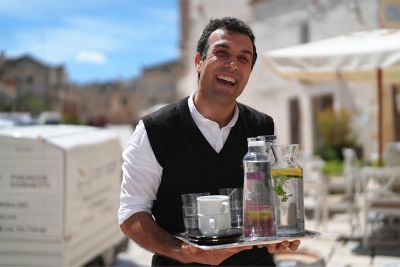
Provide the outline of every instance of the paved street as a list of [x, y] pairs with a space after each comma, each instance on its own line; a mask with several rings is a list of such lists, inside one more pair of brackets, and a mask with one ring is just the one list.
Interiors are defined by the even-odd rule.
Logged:
[[130, 241], [128, 248], [126, 252], [121, 252], [112, 266], [125, 267], [133, 267], [146, 266], [150, 266], [151, 264], [152, 253], [149, 252], [145, 250], [132, 241]]
[[[384, 246], [377, 246], [374, 251], [372, 248], [363, 248], [361, 245], [360, 238], [350, 238], [351, 234], [350, 228], [347, 222], [347, 216], [344, 214], [337, 214], [332, 217], [327, 225], [318, 229], [322, 234], [317, 239], [304, 241], [301, 248], [315, 252], [325, 259], [326, 266], [333, 267], [356, 267], [360, 266], [393, 267], [400, 267], [400, 240], [397, 236], [398, 245]], [[308, 229], [315, 229], [315, 223], [312, 221], [308, 221], [306, 225]]]
[[[398, 245], [384, 246], [377, 246], [375, 250], [368, 248], [366, 249], [361, 247], [359, 238], [350, 239], [350, 229], [347, 223], [347, 218], [345, 214], [337, 214], [332, 217], [327, 225], [317, 230], [323, 233], [317, 239], [303, 241], [299, 251], [307, 252], [322, 257], [326, 267], [357, 267], [361, 266], [376, 267], [400, 267], [400, 240]], [[131, 242], [127, 251], [119, 254], [113, 266], [125, 266], [129, 267], [144, 266], [150, 266], [151, 262], [151, 254], [138, 246], [135, 243]], [[315, 221], [309, 220], [306, 223], [306, 229], [315, 230]], [[319, 262], [309, 262], [308, 265], [301, 265], [304, 266], [325, 266]], [[295, 262], [287, 262], [279, 266], [300, 266], [293, 263]]]

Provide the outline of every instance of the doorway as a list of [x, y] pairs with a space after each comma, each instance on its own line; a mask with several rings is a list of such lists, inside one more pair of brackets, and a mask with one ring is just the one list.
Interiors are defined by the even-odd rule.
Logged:
[[301, 123], [301, 116], [300, 111], [301, 113], [299, 100], [298, 98], [294, 98], [289, 100], [289, 105], [290, 123], [289, 128], [290, 126], [290, 142], [293, 144], [300, 144], [301, 140], [301, 131], [300, 127]]
[[313, 147], [318, 149], [322, 146], [323, 140], [321, 132], [319, 128], [318, 121], [318, 115], [320, 111], [327, 109], [333, 109], [333, 96], [332, 94], [328, 94], [326, 95], [322, 95], [313, 97], [312, 100], [312, 114], [313, 136]]
[[393, 109], [392, 114], [394, 129], [394, 141], [400, 141], [400, 84], [397, 84], [392, 86], [392, 96], [393, 106], [392, 104]]

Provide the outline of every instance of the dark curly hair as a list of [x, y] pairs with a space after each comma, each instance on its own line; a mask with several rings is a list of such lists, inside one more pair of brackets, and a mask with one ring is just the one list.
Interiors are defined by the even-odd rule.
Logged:
[[251, 68], [253, 68], [257, 58], [257, 55], [255, 43], [255, 37], [252, 31], [249, 26], [242, 21], [236, 18], [230, 17], [226, 17], [219, 19], [211, 19], [205, 27], [199, 40], [197, 46], [197, 52], [200, 53], [203, 60], [205, 59], [209, 47], [208, 44], [208, 39], [212, 32], [218, 29], [225, 29], [229, 32], [245, 34], [249, 37], [253, 45], [253, 53], [252, 64]]

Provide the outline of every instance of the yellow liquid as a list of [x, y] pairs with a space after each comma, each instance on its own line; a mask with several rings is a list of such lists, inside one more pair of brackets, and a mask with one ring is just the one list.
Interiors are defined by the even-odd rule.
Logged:
[[303, 178], [302, 168], [283, 168], [281, 169], [273, 169], [271, 170], [271, 174], [273, 178], [282, 177], [299, 178]]

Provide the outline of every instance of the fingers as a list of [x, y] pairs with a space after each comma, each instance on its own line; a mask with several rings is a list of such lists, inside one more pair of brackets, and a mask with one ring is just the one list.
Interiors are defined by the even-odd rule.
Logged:
[[185, 243], [184, 242], [181, 246], [183, 250], [184, 250], [188, 253], [191, 254], [195, 254], [199, 252], [200, 250], [200, 249], [191, 245]]
[[274, 254], [277, 250], [277, 244], [268, 244], [267, 247], [267, 249], [270, 254]]
[[269, 253], [274, 254], [272, 253], [281, 252], [279, 253], [285, 252], [288, 248], [293, 251], [298, 249], [298, 248], [300, 244], [300, 240], [296, 240], [291, 242], [285, 240], [280, 243], [270, 244], [267, 245], [267, 249]]
[[291, 244], [289, 246], [290, 250], [294, 251], [297, 250], [300, 245], [301, 241], [300, 243], [300, 240], [296, 240], [289, 243]]
[[288, 241], [284, 241], [277, 245], [278, 252], [285, 252], [289, 246], [289, 242]]

